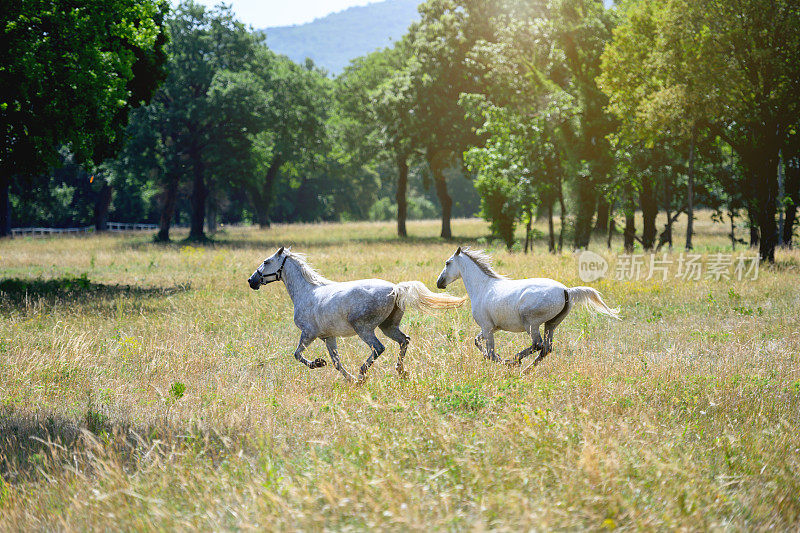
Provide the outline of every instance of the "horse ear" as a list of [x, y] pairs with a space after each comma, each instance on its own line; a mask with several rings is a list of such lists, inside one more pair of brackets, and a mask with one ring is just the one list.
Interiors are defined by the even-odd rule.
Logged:
[[284, 248], [283, 246], [278, 250], [277, 255], [281, 255], [284, 251], [285, 246]]
[[461, 249], [460, 245], [455, 253], [455, 255], [460, 255], [462, 251], [462, 247]]

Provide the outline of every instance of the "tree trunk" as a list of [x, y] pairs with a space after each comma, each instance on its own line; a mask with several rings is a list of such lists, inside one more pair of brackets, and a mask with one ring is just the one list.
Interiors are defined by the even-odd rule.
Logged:
[[785, 213], [783, 208], [779, 208], [783, 206], [785, 195], [785, 186], [784, 163], [782, 153], [779, 153], [778, 166], [778, 202], [779, 206], [778, 211], [778, 220], [777, 243], [781, 248], [784, 244], [784, 217]]
[[607, 243], [607, 248], [610, 250], [612, 246], [612, 239], [614, 234], [616, 230], [616, 224], [615, 219], [611, 215], [609, 222], [608, 228]]
[[556, 252], [555, 244], [554, 223], [553, 211], [554, 203], [552, 200], [548, 204], [548, 210], [547, 214], [548, 218], [548, 230], [549, 234], [548, 245], [548, 249], [551, 254]]
[[635, 229], [635, 204], [631, 182], [625, 184], [625, 201], [626, 203], [624, 211], [625, 217], [625, 225], [623, 234], [624, 240], [624, 248], [627, 253], [631, 253], [634, 251], [636, 230]]
[[407, 220], [407, 186], [409, 169], [407, 160], [405, 155], [398, 155], [397, 159], [398, 175], [398, 179], [396, 195], [397, 209], [397, 228], [398, 236], [402, 238], [407, 237], [406, 218]]
[[595, 187], [587, 181], [587, 183], [579, 183], [577, 189], [577, 201], [574, 232], [574, 244], [576, 249], [584, 249], [588, 247], [590, 240], [595, 206], [597, 202], [597, 195], [595, 191]]
[[663, 239], [660, 239], [659, 245], [660, 247], [663, 243], [667, 243], [671, 252], [673, 245], [673, 237], [672, 224], [673, 226], [672, 213], [673, 191], [671, 178], [668, 175], [664, 181], [664, 199], [665, 211], [667, 220], [663, 234]]
[[750, 248], [755, 248], [759, 247], [760, 236], [757, 219], [758, 219], [757, 209], [753, 206], [753, 202], [751, 198], [748, 207], [748, 216]]
[[793, 230], [796, 219], [796, 212], [797, 208], [796, 204], [792, 204], [785, 207], [785, 221], [783, 229], [783, 242], [786, 247], [791, 249], [793, 246]]
[[759, 253], [761, 260], [773, 263], [775, 259], [774, 254], [777, 243], [777, 226], [775, 217], [777, 209], [777, 159], [771, 158], [763, 162], [760, 168], [756, 170], [753, 176], [756, 185], [755, 192], [758, 204], [759, 247]]
[[530, 242], [531, 229], [532, 225], [533, 217], [532, 208], [530, 204], [526, 208], [526, 216], [527, 214], [526, 223], [525, 237], [524, 248], [524, 253], [528, 254], [528, 249]]
[[190, 156], [193, 168], [193, 187], [191, 199], [191, 206], [192, 208], [189, 240], [202, 241], [206, 240], [204, 229], [208, 189], [205, 182], [205, 171], [201, 153], [198, 146], [194, 142], [190, 150]]
[[216, 205], [214, 201], [210, 199], [208, 203], [207, 209], [206, 226], [207, 231], [212, 235], [216, 233], [218, 224], [217, 221], [217, 209]]
[[594, 231], [602, 234], [606, 232], [609, 224], [610, 207], [610, 203], [605, 197], [601, 197], [598, 202], [596, 222], [595, 224]]
[[795, 157], [787, 160], [786, 165], [786, 180], [785, 184], [788, 201], [785, 207], [785, 221], [783, 229], [783, 241], [786, 246], [791, 248], [793, 243], [793, 234], [796, 217], [797, 209], [800, 204], [800, 158]]
[[166, 185], [164, 200], [160, 220], [160, 228], [155, 240], [161, 242], [167, 242], [170, 240], [169, 235], [170, 227], [175, 214], [175, 209], [177, 201], [177, 196], [179, 181], [176, 177], [171, 177]]
[[0, 177], [0, 238], [11, 236], [11, 217], [10, 194], [10, 177], [4, 175]]
[[755, 133], [753, 145], [748, 148], [739, 150], [739, 156], [746, 175], [747, 195], [749, 196], [748, 209], [751, 220], [755, 219], [758, 227], [758, 236], [759, 254], [762, 261], [774, 262], [775, 250], [778, 240], [776, 217], [778, 197], [778, 163], [779, 155], [778, 134], [777, 128], [766, 127], [761, 131]]
[[441, 206], [442, 212], [442, 224], [440, 237], [448, 240], [452, 239], [451, 223], [452, 203], [452, 199], [448, 192], [446, 180], [444, 173], [445, 164], [443, 160], [438, 154], [434, 154], [428, 161], [434, 180], [437, 197]]
[[113, 192], [113, 188], [105, 179], [94, 206], [94, 219], [96, 232], [103, 232], [108, 230], [108, 213], [110, 208]]
[[686, 250], [693, 250], [693, 244], [692, 246], [694, 206], [693, 204], [694, 198], [694, 170], [695, 148], [696, 128], [693, 127], [691, 136], [689, 157], [688, 160], [688, 171], [687, 202], [687, 221], [686, 244], [685, 246]]
[[646, 175], [642, 181], [642, 188], [639, 196], [643, 219], [642, 247], [647, 251], [654, 249], [657, 232], [656, 225], [656, 220], [658, 212], [658, 204], [656, 190], [652, 178]]
[[558, 244], [558, 250], [559, 254], [562, 251], [563, 247], [564, 230], [567, 216], [563, 192], [563, 182], [559, 179], [558, 195], [560, 211], [560, 230]]
[[255, 208], [256, 220], [258, 224], [260, 229], [266, 229], [270, 227], [270, 221], [268, 213], [269, 213], [268, 209], [259, 201], [258, 207]]
[[732, 245], [732, 250], [735, 251], [736, 247], [735, 221], [735, 213], [733, 209], [729, 208], [728, 215], [730, 223], [730, 237]]
[[264, 229], [269, 228], [271, 224], [270, 213], [274, 187], [280, 168], [282, 164], [280, 158], [276, 158], [271, 164], [265, 175], [265, 180], [263, 189], [253, 193], [252, 198], [259, 228]]

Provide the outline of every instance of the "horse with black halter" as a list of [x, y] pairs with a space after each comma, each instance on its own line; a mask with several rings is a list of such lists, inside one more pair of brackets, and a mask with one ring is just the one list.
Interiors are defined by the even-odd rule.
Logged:
[[[512, 280], [495, 272], [487, 255], [481, 252], [459, 247], [447, 261], [437, 281], [437, 287], [443, 289], [459, 278], [463, 279], [471, 304], [473, 318], [480, 327], [482, 332], [475, 338], [475, 344], [487, 359], [511, 365], [520, 365], [523, 359], [534, 352], [540, 352], [532, 366], [536, 365], [551, 352], [554, 330], [569, 313], [574, 305], [583, 303], [595, 312], [619, 319], [618, 310], [609, 308], [602, 299], [600, 293], [591, 287], [577, 287], [569, 288], [553, 279], [539, 278]], [[494, 333], [499, 330], [514, 332], [527, 332], [531, 337], [532, 345], [518, 353], [514, 358], [505, 361], [494, 352]], [[544, 337], [540, 333], [540, 327], [544, 323]], [[480, 343], [485, 339], [485, 349]]]
[[[399, 328], [404, 312], [410, 307], [428, 309], [454, 308], [462, 305], [465, 299], [430, 292], [419, 280], [395, 284], [377, 278], [345, 282], [333, 282], [323, 277], [308, 264], [303, 256], [282, 248], [263, 262], [248, 280], [250, 287], [257, 291], [262, 285], [283, 280], [294, 306], [294, 322], [302, 332], [294, 355], [297, 360], [313, 370], [327, 365], [322, 357], [309, 362], [302, 353], [312, 341], [319, 338], [325, 342], [334, 367], [350, 382], [363, 381], [369, 368], [386, 349], [375, 334], [376, 327], [400, 345], [396, 369], [401, 376], [407, 376], [403, 362], [410, 338]], [[340, 363], [336, 338], [357, 335], [370, 347], [371, 352], [356, 379]]]

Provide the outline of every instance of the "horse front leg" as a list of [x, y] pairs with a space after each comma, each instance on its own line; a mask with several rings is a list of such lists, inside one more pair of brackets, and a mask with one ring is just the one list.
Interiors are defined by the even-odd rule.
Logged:
[[355, 382], [355, 377], [346, 370], [341, 364], [338, 351], [337, 341], [335, 337], [331, 337], [324, 340], [333, 364], [334, 368], [342, 374], [349, 383]]
[[302, 354], [307, 347], [316, 338], [313, 336], [302, 332], [300, 340], [297, 348], [295, 351], [294, 356], [298, 361], [306, 366], [310, 369], [314, 369], [321, 368], [326, 366], [326, 362], [323, 358], [318, 358], [312, 361], [305, 358]]
[[485, 358], [497, 363], [504, 363], [503, 359], [495, 353], [495, 341], [493, 332], [482, 331], [482, 334], [486, 341], [486, 352], [483, 353]]
[[485, 358], [486, 356], [485, 341], [485, 338], [482, 332], [475, 337], [474, 341], [475, 345], [484, 356]]

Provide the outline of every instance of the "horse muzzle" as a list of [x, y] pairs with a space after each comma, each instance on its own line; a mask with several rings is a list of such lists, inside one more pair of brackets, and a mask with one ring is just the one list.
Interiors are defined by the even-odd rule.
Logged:
[[437, 280], [437, 281], [436, 285], [438, 289], [445, 289], [447, 284], [443, 276], [440, 276]]
[[255, 276], [251, 276], [248, 280], [249, 285], [251, 289], [255, 290], [259, 290], [260, 287], [262, 283], [260, 278], [256, 278]]

